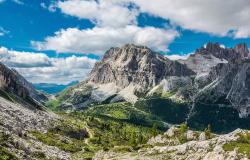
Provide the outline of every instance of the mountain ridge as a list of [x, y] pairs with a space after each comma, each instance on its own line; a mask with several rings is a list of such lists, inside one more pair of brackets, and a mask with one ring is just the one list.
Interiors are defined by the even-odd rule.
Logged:
[[[186, 60], [181, 60], [173, 61], [155, 52], [144, 46], [139, 46], [128, 44], [120, 48], [112, 48], [106, 52], [101, 61], [96, 63], [87, 80], [80, 83], [67, 89], [58, 96], [60, 100], [58, 107], [68, 110], [81, 110], [93, 104], [112, 103], [114, 102], [127, 101], [133, 104], [144, 99], [158, 98], [169, 99], [176, 104], [185, 104], [185, 110], [189, 110], [187, 116], [187, 122], [195, 128], [203, 128], [209, 124], [213, 124], [218, 132], [222, 123], [227, 122], [225, 126], [232, 130], [240, 126], [244, 128], [249, 127], [248, 125], [240, 125], [240, 123], [245, 124], [249, 121], [249, 100], [248, 73], [249, 67], [248, 63], [249, 59], [249, 51], [246, 44], [242, 43], [237, 45], [233, 48], [227, 48], [223, 47], [218, 43], [211, 43], [211, 42], [199, 49]], [[211, 116], [217, 110], [221, 113], [214, 119], [209, 119], [200, 121], [206, 112], [206, 110], [212, 112], [206, 116]], [[223, 114], [233, 112], [232, 117]], [[201, 124], [195, 124], [196, 119]], [[208, 105], [199, 106], [206, 102]], [[216, 118], [220, 121], [216, 125]], [[147, 105], [153, 105], [150, 101]]]

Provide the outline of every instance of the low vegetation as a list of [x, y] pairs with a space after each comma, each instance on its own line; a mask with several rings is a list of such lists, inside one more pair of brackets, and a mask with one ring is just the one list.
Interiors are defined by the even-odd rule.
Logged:
[[11, 137], [7, 134], [1, 132], [0, 135], [0, 160], [18, 160], [18, 158], [14, 155], [16, 154], [14, 154], [7, 149], [7, 144], [10, 140], [11, 142]]
[[187, 104], [183, 103], [176, 103], [169, 99], [160, 97], [156, 97], [158, 98], [153, 98], [142, 100], [137, 101], [134, 106], [134, 107], [147, 113], [151, 113], [151, 115], [155, 116], [166, 122], [174, 124], [179, 124], [185, 122], [186, 119], [189, 112], [189, 107]]
[[[87, 159], [91, 159], [98, 150], [106, 150], [104, 151], [115, 149], [121, 151], [135, 150], [140, 148], [144, 144], [148, 141], [149, 138], [156, 134], [160, 133], [156, 124], [151, 127], [143, 127], [143, 126], [117, 120], [116, 119], [103, 116], [97, 117], [90, 116], [83, 112], [74, 112], [70, 113], [59, 113], [63, 118], [63, 120], [50, 129], [47, 133], [42, 133], [35, 131], [29, 132], [34, 136], [40, 141], [46, 144], [51, 146], [55, 146], [64, 151], [72, 154], [75, 159], [83, 158]], [[120, 117], [120, 113], [115, 112], [116, 117]]]
[[240, 153], [241, 153], [245, 155], [249, 158], [250, 158], [250, 133], [245, 133], [247, 134], [240, 134], [238, 140], [233, 142], [228, 143], [223, 146], [223, 149], [226, 151], [233, 151], [235, 149]]
[[163, 123], [161, 119], [156, 116], [153, 115], [148, 112], [146, 112], [134, 107], [131, 103], [125, 102], [118, 102], [120, 103], [115, 103], [107, 104], [92, 106], [88, 109], [84, 111], [86, 115], [90, 115], [94, 117], [98, 117], [103, 118], [110, 119], [121, 122], [125, 122], [137, 125], [148, 127], [152, 127], [154, 125], [152, 124], [157, 124], [158, 128], [161, 129], [165, 130], [166, 128]]

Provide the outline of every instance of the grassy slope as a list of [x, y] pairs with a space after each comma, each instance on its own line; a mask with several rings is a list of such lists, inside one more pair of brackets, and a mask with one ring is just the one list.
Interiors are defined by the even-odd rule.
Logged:
[[156, 98], [151, 98], [143, 100], [141, 100], [135, 103], [135, 107], [141, 110], [151, 114], [158, 117], [164, 121], [169, 123], [178, 124], [185, 122], [187, 115], [189, 111], [189, 107], [187, 104], [183, 103], [178, 103], [174, 102], [169, 99], [160, 97], [154, 97]]
[[131, 148], [138, 149], [142, 144], [146, 143], [149, 138], [156, 132], [161, 132], [151, 128], [133, 124], [126, 122], [117, 121], [116, 119], [112, 119], [104, 117], [95, 117], [87, 115], [82, 112], [73, 112], [68, 114], [66, 113], [60, 113], [63, 118], [63, 120], [55, 126], [49, 130], [46, 134], [35, 131], [29, 132], [34, 136], [40, 141], [48, 145], [55, 146], [66, 152], [71, 153], [75, 159], [85, 158], [90, 159], [97, 151], [102, 149], [107, 150], [112, 149], [116, 146], [120, 146], [122, 148]]
[[88, 109], [85, 111], [84, 112], [88, 115], [90, 115], [96, 117], [101, 117], [105, 119], [115, 120], [115, 121], [131, 123], [132, 124], [139, 125], [147, 127], [151, 127], [154, 125], [152, 124], [157, 124], [157, 126], [163, 129], [166, 129], [163, 124], [160, 118], [151, 114], [148, 112], [143, 111], [136, 108], [130, 103], [126, 102], [121, 102], [117, 103], [107, 104], [93, 106]]

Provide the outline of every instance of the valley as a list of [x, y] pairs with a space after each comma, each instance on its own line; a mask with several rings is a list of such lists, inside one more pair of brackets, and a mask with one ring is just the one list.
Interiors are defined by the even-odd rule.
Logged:
[[250, 119], [249, 113], [250, 95], [249, 77], [250, 73], [249, 52], [245, 44], [240, 44], [232, 48], [221, 48], [218, 43], [208, 43], [206, 47], [202, 47], [186, 60], [174, 61], [144, 46], [128, 44], [120, 48], [112, 48], [106, 52], [102, 60], [96, 63], [87, 80], [85, 80], [67, 88], [54, 96], [49, 96], [36, 89], [16, 71], [2, 64], [0, 66], [0, 160], [32, 159], [43, 160], [53, 160], [110, 159], [202, 159], [226, 159], [230, 160], [237, 159], [250, 159], [249, 139]]

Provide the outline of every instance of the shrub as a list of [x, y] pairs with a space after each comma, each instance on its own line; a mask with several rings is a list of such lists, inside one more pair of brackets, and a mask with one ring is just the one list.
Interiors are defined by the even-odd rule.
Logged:
[[186, 123], [182, 123], [180, 126], [180, 130], [181, 134], [185, 134], [188, 130], [188, 127]]
[[226, 151], [232, 151], [236, 148], [238, 148], [238, 152], [244, 154], [245, 156], [246, 154], [249, 159], [250, 157], [250, 133], [246, 133], [248, 134], [241, 134], [238, 140], [234, 142], [226, 143], [228, 144], [223, 145], [223, 149]]
[[210, 123], [206, 129], [205, 127], [204, 133], [205, 131], [206, 138], [210, 139], [211, 137], [212, 139], [212, 131]]
[[18, 160], [18, 159], [14, 154], [10, 152], [5, 148], [1, 146], [0, 147], [0, 160]]

